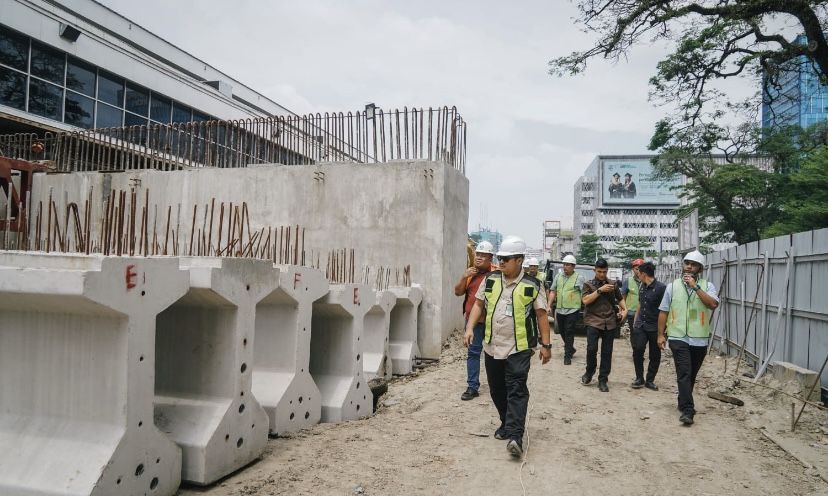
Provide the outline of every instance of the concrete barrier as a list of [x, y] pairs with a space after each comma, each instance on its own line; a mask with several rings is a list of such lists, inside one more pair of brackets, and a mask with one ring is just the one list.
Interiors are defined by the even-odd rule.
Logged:
[[309, 367], [312, 326], [312, 304], [328, 292], [328, 283], [320, 271], [304, 267], [280, 265], [280, 284], [276, 290], [258, 303], [256, 313], [253, 376], [253, 393], [268, 414], [270, 433], [274, 435], [296, 431], [318, 423], [321, 417], [322, 399], [316, 384], [311, 376]]
[[416, 286], [410, 287], [393, 287], [389, 289], [396, 295], [396, 303], [390, 314], [389, 341], [389, 351], [391, 359], [393, 374], [398, 375], [410, 374], [413, 369], [415, 357], [419, 355], [418, 342], [418, 328], [421, 323], [418, 316], [423, 294], [422, 290]]
[[156, 325], [155, 424], [182, 448], [182, 480], [201, 485], [209, 484], [249, 463], [261, 455], [267, 441], [268, 416], [251, 393], [256, 304], [275, 291], [279, 282], [279, 271], [268, 262], [242, 259], [198, 258], [180, 258], [181, 268], [189, 272], [189, 292], [157, 316]]
[[375, 294], [368, 286], [360, 284], [331, 285], [329, 293], [313, 304], [310, 362], [310, 372], [320, 391], [322, 400], [321, 422], [333, 422], [354, 419], [371, 415], [373, 398], [363, 373], [362, 338], [365, 313], [375, 304]]
[[177, 260], [1, 253], [0, 260], [0, 414], [0, 495], [53, 495], [174, 494], [181, 479], [181, 451], [153, 425], [153, 387], [156, 315], [187, 292], [187, 274], [179, 270]]
[[396, 295], [390, 291], [375, 291], [375, 303], [367, 313], [364, 320], [363, 345], [364, 354], [363, 365], [363, 370], [366, 380], [371, 380], [375, 378], [389, 378], [392, 374], [392, 368], [389, 356], [389, 339], [390, 313], [396, 302]]

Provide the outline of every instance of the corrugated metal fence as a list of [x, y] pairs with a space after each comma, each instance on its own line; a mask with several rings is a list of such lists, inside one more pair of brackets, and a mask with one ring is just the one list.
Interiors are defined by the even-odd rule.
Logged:
[[[762, 240], [710, 254], [706, 257], [705, 277], [718, 287], [721, 302], [713, 317], [713, 331], [716, 344], [732, 354], [738, 353], [741, 343], [745, 341], [745, 356], [760, 372], [772, 361], [786, 361], [818, 372], [828, 353], [828, 228]], [[661, 281], [670, 281], [681, 273], [680, 265], [660, 266], [657, 276]], [[823, 373], [822, 388], [828, 388], [828, 373]]]

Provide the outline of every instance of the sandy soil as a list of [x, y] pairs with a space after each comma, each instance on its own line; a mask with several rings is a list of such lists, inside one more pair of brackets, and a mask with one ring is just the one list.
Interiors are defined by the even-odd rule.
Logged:
[[[499, 422], [482, 375], [481, 397], [465, 402], [459, 400], [465, 385], [465, 351], [455, 334], [444, 349], [440, 363], [412, 376], [395, 379], [381, 400], [379, 411], [371, 418], [334, 425], [322, 424], [288, 438], [271, 439], [261, 460], [209, 488], [182, 488], [180, 495], [274, 495], [278, 494], [341, 495], [516, 495], [524, 494], [611, 495], [700, 494], [721, 495], [799, 495], [828, 494], [828, 426], [828, 412], [807, 407], [795, 434], [790, 434], [790, 397], [749, 383], [748, 378], [733, 379], [734, 361], [710, 355], [701, 372], [695, 397], [698, 411], [695, 425], [686, 428], [677, 421], [675, 376], [671, 358], [664, 356], [657, 381], [660, 391], [630, 389], [633, 372], [629, 342], [616, 340], [609, 393], [600, 393], [595, 385], [583, 386], [578, 381], [584, 370], [584, 339], [575, 340], [578, 351], [571, 366], [562, 365], [560, 341], [555, 342], [552, 362], [545, 366], [534, 360], [529, 381], [531, 393], [525, 463], [511, 459], [503, 442], [492, 437]], [[745, 400], [745, 406], [738, 407], [707, 398], [708, 390], [726, 392]]]

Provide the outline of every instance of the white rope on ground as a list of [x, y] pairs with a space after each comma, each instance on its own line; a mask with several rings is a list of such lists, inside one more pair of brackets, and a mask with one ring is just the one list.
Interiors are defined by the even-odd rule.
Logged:
[[530, 443], [529, 424], [531, 416], [535, 403], [532, 399], [531, 391], [534, 391], [534, 377], [527, 379], [527, 386], [530, 391], [529, 405], [525, 422], [525, 448], [523, 451], [523, 455], [521, 463], [519, 467], [519, 479], [523, 496], [526, 496], [526, 487], [523, 480], [522, 473], [524, 466], [528, 463]]

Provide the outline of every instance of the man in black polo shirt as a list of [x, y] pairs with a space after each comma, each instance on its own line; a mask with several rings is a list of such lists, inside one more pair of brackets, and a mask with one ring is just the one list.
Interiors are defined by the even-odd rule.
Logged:
[[[631, 336], [631, 341], [633, 349], [633, 359], [636, 376], [630, 387], [637, 389], [643, 387], [653, 390], [659, 390], [654, 381], [659, 368], [661, 357], [661, 350], [657, 342], [658, 333], [657, 327], [659, 312], [659, 305], [663, 298], [666, 288], [665, 284], [658, 281], [654, 278], [655, 268], [651, 262], [646, 262], [639, 266], [639, 279], [641, 283], [639, 291], [639, 306], [635, 314], [635, 319]], [[649, 360], [646, 378], [644, 376], [644, 351], [649, 344]]]

